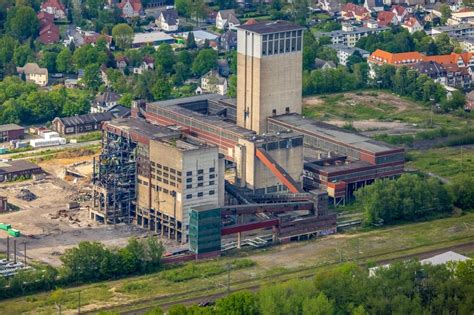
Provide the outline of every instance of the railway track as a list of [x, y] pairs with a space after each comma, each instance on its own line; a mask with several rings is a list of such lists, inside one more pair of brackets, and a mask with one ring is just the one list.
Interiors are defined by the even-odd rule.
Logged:
[[[192, 296], [203, 292], [203, 290], [199, 289], [161, 297], [147, 299], [119, 306], [100, 308], [84, 312], [82, 314], [92, 314], [100, 311], [113, 310], [125, 315], [134, 315], [143, 314], [147, 311], [157, 307], [165, 309], [177, 304], [190, 305], [198, 304], [204, 301], [212, 301], [228, 295], [226, 291], [206, 295], [204, 294]], [[264, 277], [257, 279], [235, 281], [231, 283], [232, 287], [239, 287], [228, 291], [231, 293], [244, 290], [256, 291], [263, 285], [277, 281], [281, 282], [292, 279], [306, 279], [314, 276], [314, 271], [319, 268], [334, 266], [339, 264], [339, 262], [335, 262], [317, 267], [306, 267], [291, 271], [287, 271], [283, 273]], [[455, 251], [468, 250], [474, 250], [474, 241], [469, 242], [411, 254], [403, 254], [401, 253], [421, 247], [416, 247], [374, 255], [360, 257], [360, 259], [365, 260], [375, 259], [375, 264], [382, 265], [396, 261], [405, 260], [414, 258], [423, 259], [451, 250]], [[401, 255], [387, 259], [376, 259], [376, 257], [380, 257], [389, 254], [397, 253], [398, 251]], [[461, 239], [468, 239], [473, 237], [466, 237]], [[260, 282], [254, 285], [255, 280]], [[426, 245], [420, 248], [427, 247]], [[249, 285], [244, 285], [249, 282]]]

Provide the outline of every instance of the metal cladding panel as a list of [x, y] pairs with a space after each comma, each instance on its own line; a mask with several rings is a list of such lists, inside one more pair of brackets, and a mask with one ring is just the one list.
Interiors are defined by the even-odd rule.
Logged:
[[278, 219], [272, 219], [274, 220], [269, 220], [244, 224], [234, 225], [226, 227], [223, 227], [221, 231], [221, 235], [227, 235], [234, 234], [240, 232], [250, 231], [258, 229], [271, 227], [276, 226], [278, 225], [279, 221]]

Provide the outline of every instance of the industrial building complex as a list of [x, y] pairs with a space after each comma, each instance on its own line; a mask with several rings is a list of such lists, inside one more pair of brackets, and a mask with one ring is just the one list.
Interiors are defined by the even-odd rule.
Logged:
[[272, 240], [281, 242], [336, 233], [336, 214], [328, 212], [328, 203], [340, 204], [350, 198], [355, 190], [380, 178], [397, 176], [403, 172], [404, 150], [316, 121], [302, 117], [302, 71], [303, 29], [290, 23], [279, 21], [238, 26], [237, 100], [213, 94], [148, 103], [134, 100], [130, 117], [103, 122], [102, 152], [94, 162], [92, 206], [90, 212], [91, 219], [110, 224], [121, 222], [132, 223], [188, 246], [200, 258], [219, 254], [224, 240], [233, 238], [240, 248], [242, 233], [255, 230], [271, 230]]

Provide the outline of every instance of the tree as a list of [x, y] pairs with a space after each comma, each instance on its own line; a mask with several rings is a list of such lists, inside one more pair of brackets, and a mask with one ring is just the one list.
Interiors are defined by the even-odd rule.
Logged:
[[452, 202], [450, 197], [446, 188], [439, 183], [436, 179], [432, 178], [425, 180], [416, 175], [403, 174], [398, 180], [378, 180], [372, 185], [361, 188], [355, 192], [356, 200], [361, 206], [364, 212], [364, 220], [365, 224], [372, 224], [382, 221], [388, 225], [401, 220], [416, 220], [437, 213], [446, 212], [452, 210]]
[[331, 315], [335, 313], [334, 302], [330, 301], [324, 293], [320, 293], [316, 298], [307, 299], [303, 305], [303, 315]]
[[65, 48], [57, 55], [56, 62], [56, 70], [59, 72], [64, 73], [68, 73], [72, 72], [73, 68], [72, 59], [72, 55], [71, 51], [67, 48]]
[[196, 75], [201, 76], [209, 71], [215, 67], [217, 62], [218, 56], [217, 52], [212, 49], [202, 49], [198, 54], [193, 63], [192, 68], [193, 71]]
[[54, 52], [46, 51], [45, 53], [44, 51], [39, 62], [40, 66], [47, 68], [50, 73], [55, 73], [56, 71], [56, 59], [58, 54]]
[[308, 0], [293, 0], [292, 3], [292, 8], [294, 20], [297, 23], [301, 25], [306, 25], [306, 21], [309, 10], [308, 9], [309, 5]]
[[259, 314], [258, 307], [258, 302], [254, 294], [250, 293], [252, 292], [245, 291], [234, 293], [222, 299], [219, 299], [216, 303], [216, 310], [217, 314], [242, 315], [255, 315]]
[[233, 98], [236, 97], [237, 91], [237, 79], [236, 75], [231, 75], [229, 78], [228, 92], [227, 93], [228, 96]]
[[190, 1], [188, 0], [175, 0], [175, 7], [179, 15], [188, 16], [189, 16], [190, 6]]
[[436, 44], [437, 48], [439, 54], [449, 54], [453, 51], [454, 47], [454, 45], [452, 45], [451, 40], [447, 33], [441, 33], [435, 37], [435, 39], [434, 43]]
[[21, 41], [25, 40], [30, 37], [34, 38], [37, 36], [39, 29], [39, 22], [35, 12], [32, 7], [22, 6], [16, 6], [8, 10], [7, 19], [7, 29], [10, 34]]
[[174, 73], [175, 73], [173, 77], [175, 84], [179, 85], [183, 83], [188, 78], [190, 74], [190, 70], [188, 66], [181, 62], [177, 62], [174, 66]]
[[168, 44], [164, 43], [159, 46], [155, 55], [155, 67], [157, 67], [161, 66], [163, 70], [167, 73], [169, 73], [172, 71], [174, 63], [175, 63], [175, 56], [172, 47]]
[[448, 100], [448, 98], [444, 98], [441, 102], [441, 108], [446, 112], [447, 112], [461, 108], [465, 105], [465, 94], [458, 90], [454, 90], [456, 91], [453, 91], [451, 96]]
[[441, 18], [441, 22], [442, 24], [446, 24], [447, 20], [451, 17], [451, 10], [449, 6], [450, 5], [443, 3], [440, 7], [440, 11], [442, 15]]
[[118, 47], [122, 49], [126, 49], [130, 47], [133, 41], [134, 33], [133, 29], [127, 24], [126, 23], [122, 23], [114, 26], [112, 30], [112, 37], [115, 43]]
[[34, 60], [34, 53], [29, 44], [28, 43], [23, 45], [15, 47], [13, 59], [17, 67], [18, 66], [23, 66], [28, 62], [30, 62]]
[[467, 174], [460, 174], [453, 178], [449, 184], [448, 188], [453, 198], [454, 205], [464, 210], [474, 209], [474, 179], [471, 175]]
[[194, 34], [193, 32], [189, 32], [186, 41], [186, 48], [189, 49], [193, 49], [197, 47], [195, 40]]
[[95, 64], [91, 64], [87, 66], [86, 66], [84, 70], [84, 75], [82, 79], [81, 80], [83, 81], [87, 88], [94, 90], [97, 90], [101, 84], [101, 81], [99, 69], [100, 69], [99, 65]]

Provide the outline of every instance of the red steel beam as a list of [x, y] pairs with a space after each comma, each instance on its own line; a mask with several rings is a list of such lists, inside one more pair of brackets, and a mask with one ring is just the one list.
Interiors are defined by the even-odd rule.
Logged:
[[221, 230], [221, 236], [233, 234], [240, 232], [250, 231], [258, 229], [271, 227], [276, 226], [278, 225], [279, 221], [278, 219], [273, 219], [269, 220], [261, 221], [257, 222], [253, 222], [242, 224], [235, 225], [224, 227]]
[[264, 151], [261, 149], [256, 149], [256, 155], [262, 162], [280, 181], [283, 184], [293, 193], [303, 193], [302, 189], [297, 185], [293, 178], [279, 165]]

